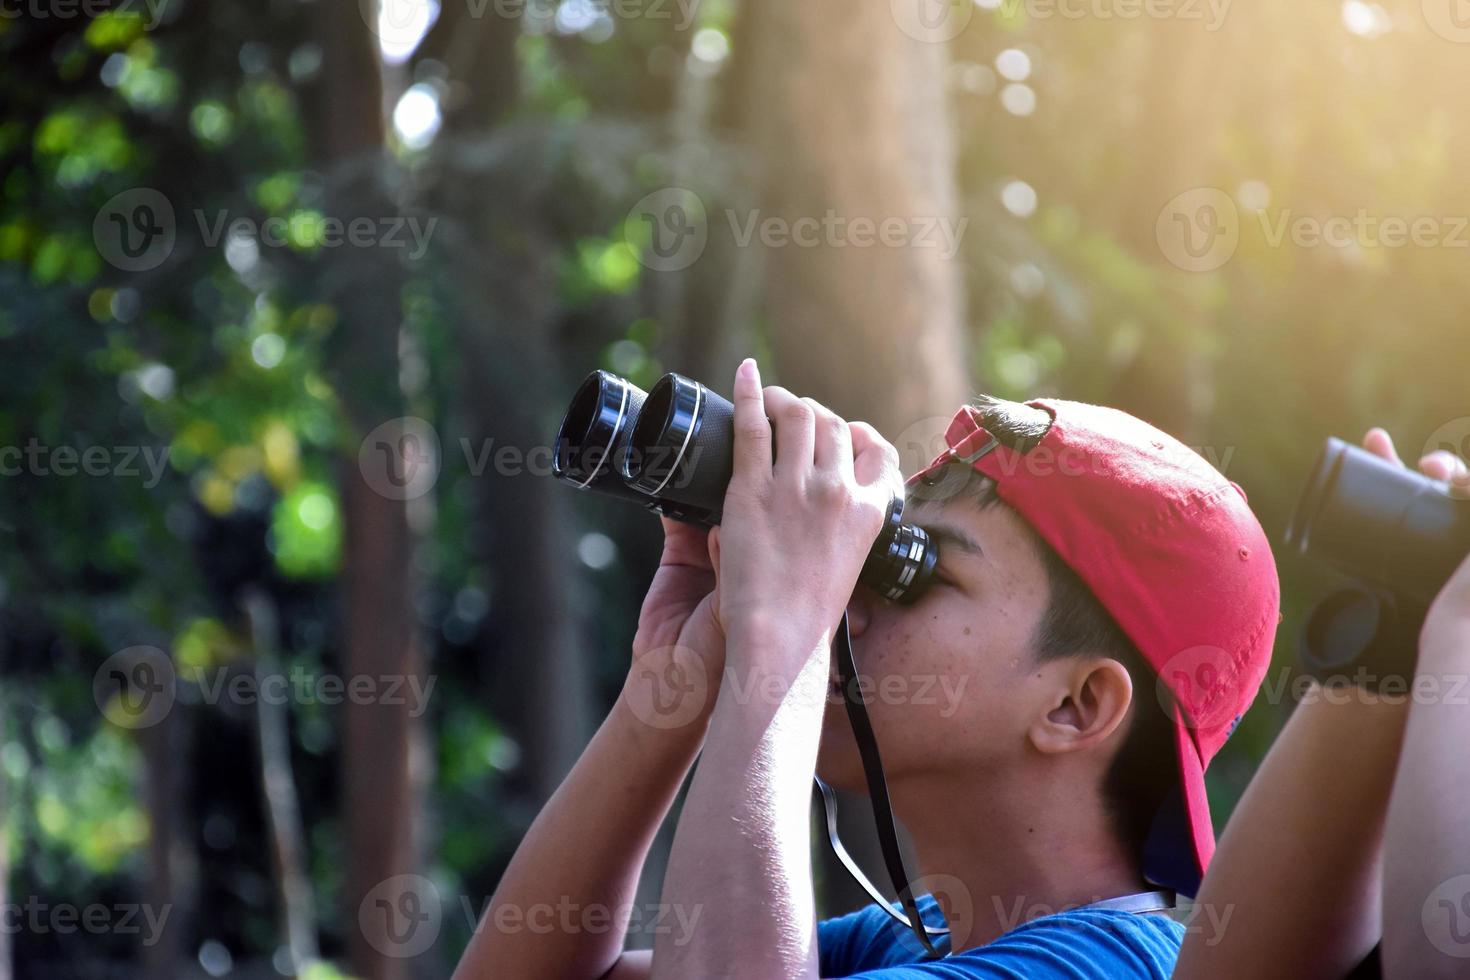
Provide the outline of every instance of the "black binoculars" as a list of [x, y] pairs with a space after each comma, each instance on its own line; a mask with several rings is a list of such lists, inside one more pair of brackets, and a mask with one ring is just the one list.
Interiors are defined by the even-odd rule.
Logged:
[[1300, 498], [1286, 534], [1287, 544], [1323, 560], [1344, 572], [1414, 602], [1427, 606], [1470, 551], [1470, 500], [1455, 494], [1449, 485], [1396, 465], [1336, 438], [1329, 438]]
[[[553, 475], [577, 487], [632, 501], [673, 519], [709, 528], [720, 523], [725, 493], [733, 470], [733, 405], [702, 384], [675, 373], [666, 374], [646, 393], [621, 377], [599, 370], [588, 375], [577, 391], [558, 431], [553, 452]], [[884, 528], [872, 545], [859, 580], [885, 598], [902, 603], [914, 602], [928, 587], [939, 555], [937, 545], [920, 526], [902, 523], [903, 497], [895, 497], [889, 508]]]

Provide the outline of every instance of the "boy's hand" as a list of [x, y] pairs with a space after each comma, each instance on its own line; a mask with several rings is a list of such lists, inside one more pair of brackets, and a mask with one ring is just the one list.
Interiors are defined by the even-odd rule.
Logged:
[[[812, 399], [802, 399], [779, 387], [762, 388], [754, 359], [745, 360], [736, 374], [734, 396], [734, 470], [726, 496], [722, 527], [716, 531], [712, 548], [719, 585], [715, 615], [727, 637], [750, 637], [777, 656], [800, 657], [801, 661], [764, 664], [770, 667], [796, 667], [829, 639], [849, 600], [866, 557], [881, 528], [892, 497], [904, 493], [896, 450], [865, 423], [848, 423]], [[779, 630], [780, 643], [769, 644]]]
[[623, 694], [637, 717], [657, 728], [678, 729], [707, 720], [714, 703], [725, 658], [725, 640], [714, 615], [716, 582], [709, 551], [708, 532], [703, 528], [665, 518], [661, 518], [664, 534], [664, 545], [660, 563], [644, 599], [633, 644], [633, 657]]

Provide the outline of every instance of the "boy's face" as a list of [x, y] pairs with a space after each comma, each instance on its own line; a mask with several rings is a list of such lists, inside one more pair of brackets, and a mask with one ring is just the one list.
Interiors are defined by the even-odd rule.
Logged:
[[[1048, 578], [1031, 531], [1009, 508], [999, 505], [982, 508], [974, 498], [964, 493], [942, 502], [918, 499], [907, 508], [904, 520], [924, 526], [939, 543], [940, 557], [929, 591], [912, 605], [889, 604], [861, 586], [848, 608], [854, 655], [889, 781], [960, 771], [998, 773], [1024, 762], [1027, 725], [1048, 710], [1058, 664], [1036, 664], [1033, 637], [1049, 599]], [[861, 763], [833, 669], [817, 772], [835, 787], [861, 792], [865, 785]]]

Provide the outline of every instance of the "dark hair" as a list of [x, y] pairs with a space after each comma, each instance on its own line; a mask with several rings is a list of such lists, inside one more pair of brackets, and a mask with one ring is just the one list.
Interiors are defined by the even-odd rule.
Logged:
[[[1119, 661], [1129, 673], [1134, 689], [1125, 738], [1103, 778], [1102, 790], [1118, 837], [1142, 864], [1142, 851], [1154, 817], [1178, 779], [1169, 717], [1156, 695], [1156, 676], [1134, 644], [1083, 581], [1040, 536], [1031, 534], [1050, 584], [1048, 602], [1032, 637], [1038, 664], [1071, 657], [1098, 656]], [[1043, 409], [983, 396], [975, 401], [985, 429], [1004, 446], [1024, 453], [1037, 445], [1051, 424], [1051, 415]], [[989, 507], [1001, 502], [991, 481], [984, 479], [977, 491], [981, 507]], [[954, 463], [974, 476], [980, 476], [963, 463]]]

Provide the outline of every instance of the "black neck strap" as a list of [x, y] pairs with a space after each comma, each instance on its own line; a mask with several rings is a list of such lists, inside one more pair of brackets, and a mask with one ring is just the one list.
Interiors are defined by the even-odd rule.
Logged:
[[[847, 713], [861, 757], [881, 850], [889, 878], [907, 917], [907, 923], [929, 957], [937, 958], [941, 955], [930, 940], [930, 930], [922, 923], [909, 882], [900, 849], [880, 755], [857, 678], [857, 669], [853, 655], [847, 615], [844, 613], [834, 641], [838, 672]], [[829, 830], [835, 830], [835, 808], [828, 803], [828, 789], [818, 780], [828, 812]], [[874, 891], [860, 874], [855, 876], [870, 893]], [[849, 857], [843, 863], [851, 873], [856, 868]], [[844, 851], [839, 853], [839, 860], [846, 856]]]

